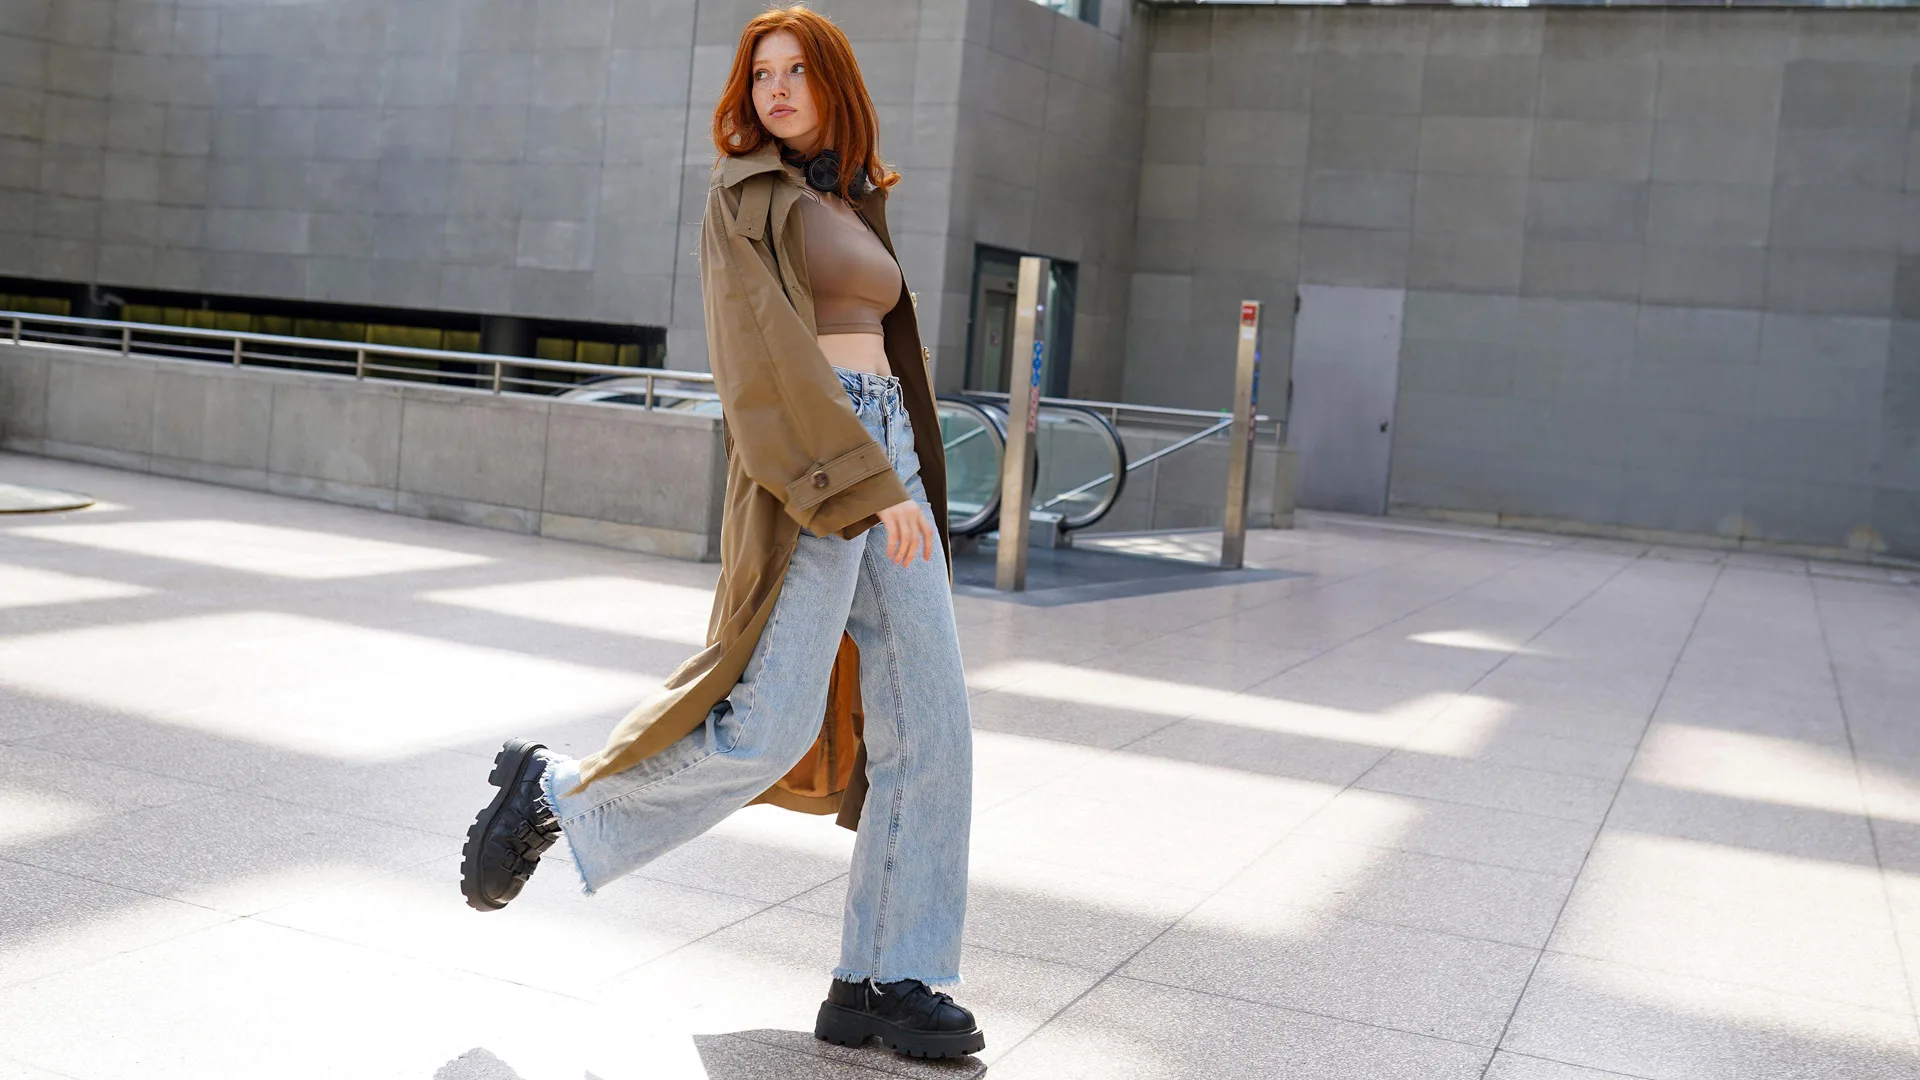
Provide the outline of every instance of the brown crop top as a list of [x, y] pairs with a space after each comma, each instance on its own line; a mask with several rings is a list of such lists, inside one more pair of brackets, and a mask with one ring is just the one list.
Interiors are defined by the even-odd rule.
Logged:
[[896, 261], [858, 213], [838, 198], [808, 192], [799, 200], [808, 273], [814, 299], [818, 335], [857, 333], [883, 334], [882, 318], [898, 304], [903, 279]]

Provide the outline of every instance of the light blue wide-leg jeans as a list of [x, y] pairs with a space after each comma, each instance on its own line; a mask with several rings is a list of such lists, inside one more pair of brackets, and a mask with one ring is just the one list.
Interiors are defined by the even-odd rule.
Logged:
[[[888, 981], [909, 978], [936, 985], [957, 983], [967, 880], [972, 768], [968, 702], [946, 568], [940, 552], [902, 568], [886, 558], [887, 529], [878, 525], [852, 540], [801, 533], [772, 614], [736, 687], [695, 730], [655, 756], [568, 798], [578, 778], [577, 762], [561, 761], [544, 778], [585, 889], [589, 893], [705, 832], [784, 776], [813, 745], [825, 711], [831, 670], [843, 628], [859, 647], [869, 788], [853, 850], [837, 979]], [[860, 419], [882, 447], [924, 514], [931, 515], [898, 378], [836, 368]]]

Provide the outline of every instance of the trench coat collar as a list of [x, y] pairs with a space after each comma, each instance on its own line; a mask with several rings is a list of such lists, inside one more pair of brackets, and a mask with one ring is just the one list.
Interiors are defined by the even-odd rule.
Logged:
[[721, 155], [718, 165], [719, 182], [722, 187], [731, 188], [754, 176], [770, 172], [784, 172], [785, 166], [780, 155], [780, 147], [777, 141], [769, 139], [754, 151], [743, 155]]
[[[779, 142], [769, 140], [754, 151], [740, 156], [721, 155], [716, 167], [718, 184], [724, 188], [736, 187], [757, 176], [774, 174], [776, 182], [761, 190], [750, 189], [732, 226], [735, 232], [759, 239], [761, 223], [767, 221], [768, 199], [771, 203], [771, 219], [776, 236], [784, 227], [787, 214], [803, 185], [796, 171], [782, 160]], [[887, 188], [875, 186], [855, 206], [856, 211], [878, 235], [891, 254], [893, 249], [884, 214], [877, 209], [886, 203]]]

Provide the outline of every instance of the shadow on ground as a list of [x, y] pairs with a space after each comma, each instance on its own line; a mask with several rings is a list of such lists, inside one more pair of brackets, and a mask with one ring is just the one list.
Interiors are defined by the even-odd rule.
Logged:
[[[986, 1075], [985, 1065], [973, 1057], [948, 1061], [913, 1061], [876, 1048], [856, 1050], [822, 1045], [809, 1033], [787, 1030], [763, 1029], [692, 1037], [708, 1080], [841, 1080], [888, 1076], [969, 1080]], [[433, 1080], [526, 1080], [512, 1066], [484, 1048], [475, 1047], [435, 1071]], [[585, 1072], [582, 1080], [601, 1080], [593, 1072]]]

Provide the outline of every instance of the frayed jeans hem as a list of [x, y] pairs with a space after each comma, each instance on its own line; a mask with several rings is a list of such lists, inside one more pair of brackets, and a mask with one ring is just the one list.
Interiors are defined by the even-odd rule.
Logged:
[[906, 979], [914, 979], [935, 990], [956, 987], [963, 984], [963, 978], [957, 973], [947, 976], [930, 978], [912, 975], [896, 975], [885, 977], [876, 977], [872, 972], [841, 968], [836, 968], [831, 976], [835, 980], [852, 983], [872, 982], [877, 983], [891, 983]]
[[[597, 891], [589, 881], [584, 867], [579, 860], [579, 854], [568, 837], [568, 861], [573, 867], [583, 895], [592, 897]], [[542, 787], [551, 807], [558, 807], [560, 803], [554, 788], [554, 769], [548, 768], [541, 777]], [[566, 835], [565, 828], [566, 822], [561, 820], [562, 837]]]

